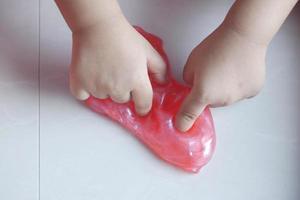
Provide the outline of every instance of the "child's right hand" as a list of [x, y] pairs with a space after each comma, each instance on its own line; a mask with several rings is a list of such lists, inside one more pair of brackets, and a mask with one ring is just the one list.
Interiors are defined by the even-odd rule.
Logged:
[[214, 107], [227, 106], [241, 100], [257, 95], [263, 86], [265, 78], [265, 60], [267, 44], [257, 42], [256, 40], [241, 33], [226, 24], [223, 24], [195, 48], [190, 55], [184, 69], [184, 80], [188, 83], [192, 85], [191, 91], [184, 101], [176, 117], [176, 126], [179, 130], [184, 132], [191, 128], [198, 117], [207, 106]]
[[141, 115], [147, 114], [151, 108], [153, 93], [147, 70], [160, 83], [165, 83], [166, 65], [161, 57], [147, 41], [124, 19], [114, 19], [112, 23], [105, 23], [92, 26], [73, 32], [73, 45], [72, 60], [70, 68], [70, 88], [73, 95], [80, 100], [85, 100], [91, 95], [101, 99], [109, 98], [118, 103], [123, 103], [128, 102], [130, 98], [134, 101], [136, 112]]

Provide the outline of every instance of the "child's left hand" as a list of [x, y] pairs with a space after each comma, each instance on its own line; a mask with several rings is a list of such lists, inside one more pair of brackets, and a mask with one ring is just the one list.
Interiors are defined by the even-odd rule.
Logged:
[[263, 85], [265, 77], [265, 59], [267, 44], [260, 44], [248, 37], [224, 25], [222, 25], [214, 32], [194, 49], [189, 57], [184, 70], [184, 80], [193, 86], [191, 92], [184, 101], [176, 117], [176, 127], [181, 131], [187, 131], [193, 124], [197, 118], [207, 106], [215, 107], [226, 106], [243, 99], [255, 96], [261, 89]]

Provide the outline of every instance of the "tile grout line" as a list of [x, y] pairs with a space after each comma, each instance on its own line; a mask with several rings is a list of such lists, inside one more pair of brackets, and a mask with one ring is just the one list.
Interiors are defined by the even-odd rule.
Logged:
[[41, 10], [41, 0], [38, 0], [38, 200], [40, 200], [40, 179], [41, 181], [40, 174], [40, 157], [41, 159], [40, 152], [40, 141], [41, 143], [40, 136], [40, 101], [41, 84], [40, 75], [41, 75], [40, 70], [40, 50], [41, 30]]

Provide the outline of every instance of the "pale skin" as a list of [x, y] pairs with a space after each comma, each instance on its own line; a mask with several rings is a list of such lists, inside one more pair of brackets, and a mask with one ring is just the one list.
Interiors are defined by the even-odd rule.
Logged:
[[[55, 0], [61, 11], [73, 34], [73, 47], [72, 60], [70, 68], [70, 88], [73, 95], [80, 100], [85, 100], [91, 95], [103, 99], [110, 97], [114, 102], [123, 103], [133, 99], [136, 111], [139, 115], [145, 115], [151, 110], [153, 93], [148, 75], [148, 71], [159, 83], [165, 83], [166, 65], [161, 57], [141, 35], [133, 29], [124, 16], [116, 0]], [[176, 116], [175, 125], [178, 130], [184, 132], [191, 128], [196, 119], [202, 112], [206, 106], [217, 107], [230, 105], [238, 101], [255, 96], [262, 89], [265, 77], [265, 58], [268, 45], [298, 0], [237, 0], [232, 7], [221, 25], [192, 51], [185, 65], [183, 76], [184, 80], [192, 86], [191, 92], [186, 98]]]

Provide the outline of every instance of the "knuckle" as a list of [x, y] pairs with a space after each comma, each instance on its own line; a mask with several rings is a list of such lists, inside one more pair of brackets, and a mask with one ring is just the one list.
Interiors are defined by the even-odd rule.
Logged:
[[228, 104], [230, 103], [225, 100], [222, 101], [219, 102], [221, 103], [217, 103], [217, 105], [222, 107], [230, 105]]
[[256, 90], [252, 92], [249, 96], [249, 98], [252, 98], [258, 95], [260, 91], [261, 90]]
[[115, 90], [110, 92], [110, 97], [111, 95], [112, 100], [118, 103], [127, 103], [125, 102], [129, 101], [130, 97], [129, 99], [129, 94], [124, 90]]
[[229, 95], [229, 97], [228, 95], [225, 101], [225, 105], [227, 106], [231, 104], [235, 101], [235, 98], [233, 96]]
[[110, 84], [106, 86], [109, 92], [112, 96], [119, 97], [124, 95], [122, 94], [124, 94], [126, 90], [121, 86], [117, 84]]
[[125, 96], [112, 96], [112, 98], [111, 96], [112, 100], [118, 103], [124, 103], [128, 102], [129, 99]]
[[182, 111], [181, 114], [183, 120], [190, 122], [195, 120], [198, 116], [196, 114], [186, 111]]
[[245, 98], [252, 98], [258, 95], [260, 92], [263, 86], [263, 83], [260, 83], [256, 85], [249, 90], [245, 96], [247, 97]]
[[110, 93], [112, 97], [119, 99], [122, 99], [124, 95], [123, 96], [123, 92], [117, 91], [111, 91]]
[[251, 96], [255, 96], [258, 95], [261, 90], [263, 86], [263, 83], [259, 84], [253, 89]]
[[229, 106], [231, 103], [228, 101], [224, 101], [222, 104], [222, 106]]
[[218, 107], [222, 107], [230, 105], [232, 102], [231, 98], [227, 97], [222, 97], [224, 98], [220, 98], [215, 101], [214, 100], [214, 105], [216, 105]]
[[222, 102], [222, 106], [228, 106], [234, 103], [236, 99], [236, 97], [232, 95], [228, 95], [220, 102]]

